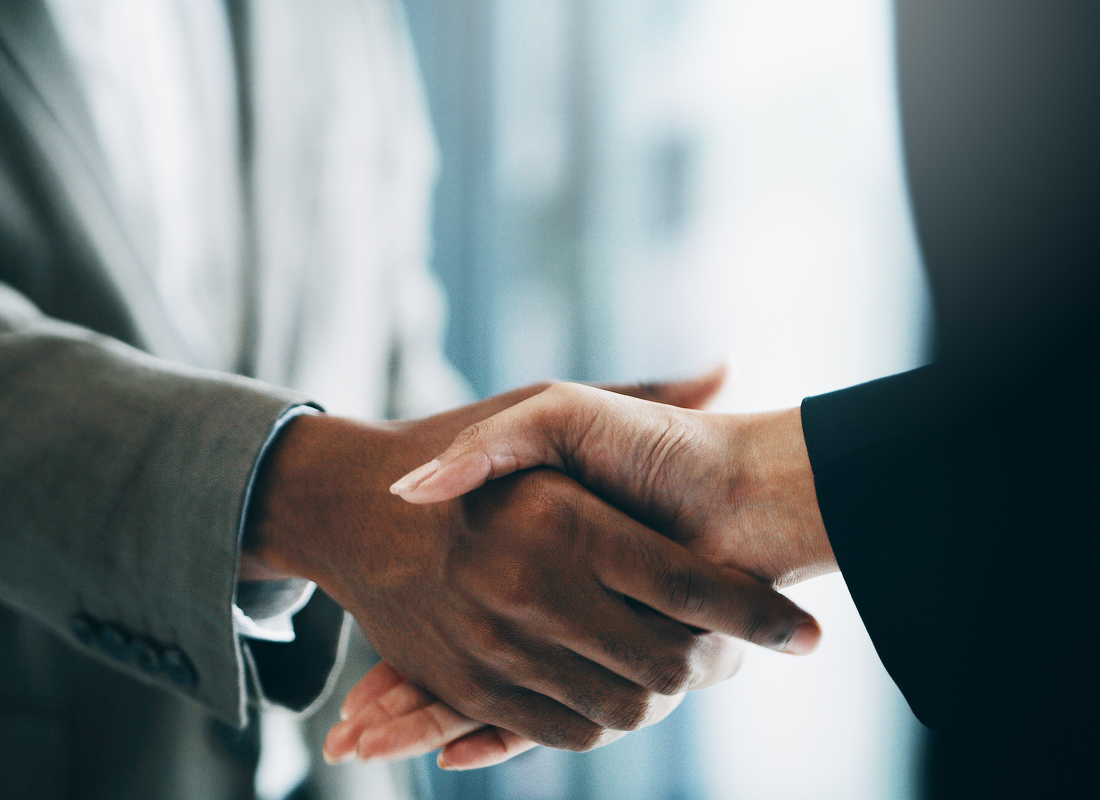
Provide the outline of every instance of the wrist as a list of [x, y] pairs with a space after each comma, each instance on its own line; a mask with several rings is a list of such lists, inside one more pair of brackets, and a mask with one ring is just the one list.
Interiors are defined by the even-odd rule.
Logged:
[[768, 513], [762, 523], [764, 537], [779, 540], [779, 546], [770, 548], [773, 552], [772, 577], [780, 587], [839, 570], [818, 505], [812, 469], [802, 429], [800, 408], [757, 413], [742, 417], [747, 467], [751, 474], [745, 482]]
[[288, 422], [273, 443], [259, 468], [241, 548], [241, 576], [264, 579], [305, 578], [324, 586], [328, 565], [325, 559], [329, 549], [320, 546], [321, 541], [340, 527], [334, 524], [350, 499], [349, 488], [354, 486], [355, 506], [362, 508], [365, 501], [376, 494], [381, 497], [386, 491], [384, 476], [372, 481], [372, 467], [380, 463], [386, 429], [324, 414], [299, 417]]

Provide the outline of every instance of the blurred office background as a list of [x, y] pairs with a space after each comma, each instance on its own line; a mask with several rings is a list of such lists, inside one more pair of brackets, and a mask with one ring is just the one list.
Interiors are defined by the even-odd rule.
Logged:
[[[690, 375], [724, 361], [733, 369], [718, 409], [743, 410], [796, 405], [803, 397], [916, 366], [925, 359], [929, 309], [906, 202], [893, 88], [890, 9], [885, 0], [405, 0], [441, 150], [442, 170], [436, 205], [434, 264], [453, 302], [448, 351], [480, 395], [541, 379], [633, 380]], [[538, 749], [496, 769], [448, 775], [426, 765], [437, 800], [806, 800], [902, 800], [912, 796], [920, 738], [917, 724], [878, 661], [840, 578], [834, 575], [794, 588], [789, 594], [821, 620], [826, 636], [818, 653], [802, 660], [754, 649], [737, 678], [695, 695], [665, 723], [584, 756]]]

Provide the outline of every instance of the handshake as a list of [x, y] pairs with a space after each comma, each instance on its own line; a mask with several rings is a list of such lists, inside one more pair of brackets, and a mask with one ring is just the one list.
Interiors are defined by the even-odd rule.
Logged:
[[699, 412], [723, 379], [719, 372], [696, 381], [606, 390], [571, 384], [531, 387], [421, 421], [369, 425], [336, 417], [303, 415], [290, 423], [264, 466], [242, 567], [255, 575], [304, 577], [312, 580], [351, 613], [384, 661], [352, 689], [325, 744], [326, 759], [415, 756], [441, 747], [440, 766], [466, 769], [498, 763], [537, 744], [586, 751], [666, 717], [685, 692], [722, 681], [738, 669], [746, 641], [792, 654], [810, 653], [821, 634], [814, 619], [775, 590], [837, 568], [818, 508], [798, 408], [747, 416]]

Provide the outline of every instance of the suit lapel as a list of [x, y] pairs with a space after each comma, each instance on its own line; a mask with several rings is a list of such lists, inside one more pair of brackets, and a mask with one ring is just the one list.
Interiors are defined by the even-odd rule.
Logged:
[[116, 187], [107, 167], [83, 93], [43, 0], [0, 0], [0, 90], [7, 96], [53, 170], [60, 201], [69, 207], [70, 213], [94, 247], [100, 263], [95, 266], [107, 273], [123, 295], [148, 350], [160, 356], [190, 362], [188, 348], [169, 322], [145, 265], [121, 219]]

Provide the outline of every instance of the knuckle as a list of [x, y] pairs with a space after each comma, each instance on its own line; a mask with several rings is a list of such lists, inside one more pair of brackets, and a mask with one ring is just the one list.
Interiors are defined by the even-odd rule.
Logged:
[[506, 560], [498, 565], [494, 592], [499, 610], [528, 610], [539, 607], [542, 593], [542, 585], [536, 566], [531, 562], [516, 558]]
[[540, 720], [537, 730], [524, 734], [541, 744], [555, 749], [579, 752], [584, 752], [599, 746], [606, 734], [606, 729], [586, 718], [571, 715], [568, 719], [553, 718]]
[[504, 647], [504, 643], [496, 625], [485, 620], [478, 623], [469, 625], [466, 631], [466, 641], [469, 652], [478, 654], [476, 659], [480, 660], [487, 654], [495, 653]]
[[717, 666], [716, 672], [718, 680], [725, 680], [738, 672], [742, 665], [746, 648], [744, 640], [721, 634], [705, 634], [705, 639], [710, 649], [712, 660]]
[[682, 657], [665, 657], [654, 661], [647, 673], [643, 678], [643, 685], [659, 695], [673, 695], [682, 693], [692, 687], [695, 675], [695, 671], [690, 661]]
[[547, 481], [531, 502], [530, 522], [534, 533], [545, 533], [555, 531], [571, 531], [577, 528], [577, 507], [557, 489], [557, 481]]
[[[471, 633], [470, 644], [473, 651], [477, 653], [478, 662], [494, 673], [518, 677], [527, 666], [528, 660], [525, 654], [512, 637], [500, 624], [488, 622], [475, 627]], [[483, 676], [483, 682], [490, 682], [489, 676]]]
[[547, 434], [552, 430], [557, 433], [570, 427], [570, 423], [587, 416], [586, 410], [592, 399], [593, 388], [582, 384], [563, 382], [554, 384], [540, 396], [542, 423], [548, 427]]
[[622, 731], [635, 731], [647, 725], [653, 713], [654, 695], [647, 691], [639, 689], [625, 700], [620, 703], [608, 724], [609, 728]]
[[597, 724], [585, 720], [584, 722], [572, 726], [568, 732], [568, 740], [562, 749], [566, 749], [577, 752], [588, 752], [598, 747], [603, 743], [606, 736], [606, 729]]
[[577, 396], [581, 389], [578, 384], [570, 382], [555, 382], [550, 385], [544, 394], [548, 399], [562, 400], [567, 401]]
[[767, 645], [780, 642], [782, 635], [777, 629], [769, 615], [758, 610], [753, 610], [746, 614], [742, 623], [741, 638], [754, 643]]
[[706, 582], [700, 579], [699, 573], [693, 570], [672, 566], [665, 566], [660, 572], [657, 579], [658, 584], [663, 590], [670, 608], [674, 613], [693, 616], [704, 610], [709, 600]]
[[483, 420], [475, 423], [468, 426], [459, 433], [454, 440], [452, 446], [454, 448], [465, 449], [490, 433], [490, 426], [487, 420]]
[[454, 691], [444, 698], [448, 704], [465, 716], [476, 719], [492, 720], [497, 718], [504, 699], [499, 688], [485, 677], [478, 675], [468, 675], [456, 681]]

